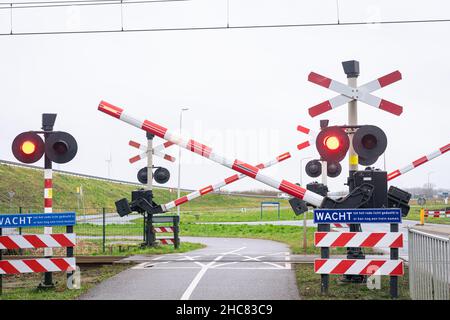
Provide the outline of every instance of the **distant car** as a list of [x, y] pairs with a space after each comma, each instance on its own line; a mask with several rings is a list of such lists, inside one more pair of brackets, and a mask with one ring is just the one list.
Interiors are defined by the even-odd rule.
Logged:
[[281, 198], [286, 199], [290, 197], [288, 194], [284, 193], [278, 193], [278, 198]]

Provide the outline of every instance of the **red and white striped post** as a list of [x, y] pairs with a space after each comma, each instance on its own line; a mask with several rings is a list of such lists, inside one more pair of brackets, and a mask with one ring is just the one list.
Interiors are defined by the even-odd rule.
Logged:
[[[52, 162], [44, 152], [44, 213], [53, 213], [52, 206], [53, 191], [52, 184]], [[56, 115], [52, 116], [47, 116], [44, 114], [42, 119], [43, 121], [44, 138], [46, 142], [49, 137], [50, 133], [48, 132], [52, 132], [55, 119], [56, 119]], [[51, 272], [45, 272], [43, 281], [39, 285], [40, 288], [50, 288], [54, 287], [54, 285]], [[44, 249], [44, 258], [51, 258], [53, 254], [53, 249], [48, 247]], [[44, 227], [44, 234], [51, 234], [53, 230], [52, 231], [52, 227]]]
[[256, 167], [237, 159], [231, 159], [221, 154], [216, 152], [211, 148], [192, 139], [186, 139], [181, 136], [170, 131], [166, 128], [160, 125], [147, 120], [139, 120], [128, 114], [121, 108], [104, 101], [101, 101], [98, 107], [98, 110], [138, 128], [144, 130], [173, 143], [190, 151], [198, 154], [213, 161], [236, 171], [297, 198], [301, 199], [315, 206], [320, 207], [323, 201], [324, 197], [286, 180], [278, 179], [264, 174], [260, 172], [260, 168]]

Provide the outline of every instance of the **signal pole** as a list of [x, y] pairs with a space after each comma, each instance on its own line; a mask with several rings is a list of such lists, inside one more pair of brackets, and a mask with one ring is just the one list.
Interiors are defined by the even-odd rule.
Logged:
[[[44, 153], [44, 213], [52, 213], [52, 162], [46, 153]], [[50, 133], [48, 133], [53, 131], [53, 127], [56, 119], [57, 114], [42, 114], [42, 130], [44, 130], [44, 142], [46, 142], [49, 137]], [[38, 286], [41, 288], [53, 288], [54, 286], [51, 272], [45, 272], [43, 282]], [[44, 248], [44, 254], [45, 258], [50, 258], [53, 254], [52, 248]], [[44, 227], [44, 234], [52, 234], [52, 227]]]
[[[153, 195], [152, 191], [153, 183], [153, 141], [154, 135], [146, 131], [147, 143], [147, 180], [146, 189], [150, 191], [151, 196], [150, 201], [153, 201]], [[147, 213], [146, 234], [146, 240], [144, 240], [147, 246], [153, 246], [155, 242], [155, 234], [153, 230], [152, 214]]]
[[[354, 88], [352, 91], [354, 95], [354, 99], [348, 102], [348, 126], [358, 126], [358, 121], [357, 100], [358, 98], [357, 79], [360, 73], [359, 65], [359, 61], [353, 60], [342, 62], [343, 68], [347, 76], [347, 82], [350, 87]], [[349, 150], [349, 174], [348, 181], [349, 191], [351, 192], [355, 187], [351, 179], [356, 171], [358, 171], [358, 155], [355, 151], [353, 145], [353, 132], [349, 136], [350, 143]], [[361, 249], [359, 248], [348, 248], [347, 253], [347, 259], [364, 259], [365, 257]], [[360, 276], [349, 275], [350, 276], [345, 276], [346, 281], [361, 282], [365, 279]], [[360, 224], [350, 224], [350, 232], [361, 232], [362, 230]]]

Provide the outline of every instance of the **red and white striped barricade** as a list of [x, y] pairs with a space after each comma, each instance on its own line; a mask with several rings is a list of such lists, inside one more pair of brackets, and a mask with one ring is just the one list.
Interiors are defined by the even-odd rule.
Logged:
[[309, 203], [315, 206], [320, 207], [324, 199], [324, 197], [284, 179], [278, 179], [263, 173], [261, 169], [237, 159], [231, 159], [217, 152], [210, 147], [191, 139], [186, 139], [179, 135], [158, 124], [152, 122], [148, 120], [140, 120], [127, 113], [121, 108], [104, 101], [101, 101], [98, 107], [98, 110], [129, 124], [164, 139], [190, 151], [198, 154], [208, 159], [252, 178], [265, 184]]
[[316, 273], [321, 274], [350, 275], [360, 275], [367, 276], [374, 275], [401, 276], [404, 274], [403, 261], [399, 260], [371, 259], [320, 259], [316, 259], [314, 265], [314, 269]]
[[[314, 209], [314, 222], [318, 224], [318, 230], [314, 236], [314, 243], [316, 247], [320, 248], [321, 254], [321, 258], [314, 261], [314, 269], [316, 273], [321, 274], [321, 289], [322, 293], [328, 293], [329, 277], [330, 274], [338, 274], [346, 276], [371, 276], [386, 275], [391, 277], [390, 286], [391, 297], [398, 297], [398, 281], [397, 276], [403, 275], [403, 261], [398, 259], [398, 250], [403, 247], [403, 234], [398, 231], [398, 225], [401, 221], [401, 210], [397, 208], [392, 209], [384, 208], [364, 209]], [[330, 258], [330, 248], [390, 248], [390, 259], [334, 259]], [[337, 222], [349, 224], [357, 222], [360, 223], [390, 223], [391, 227], [391, 232], [331, 232], [330, 227]]]
[[[167, 216], [166, 215], [162, 216], [152, 215], [151, 220], [152, 233], [155, 237], [155, 240], [159, 242], [160, 244], [165, 245], [174, 245], [174, 249], [178, 249], [180, 244], [179, 233], [179, 216], [175, 215]], [[170, 236], [156, 237], [157, 234], [173, 234]], [[164, 224], [164, 226], [153, 226], [156, 224]]]
[[[76, 236], [73, 232], [73, 227], [76, 223], [75, 212], [65, 212], [65, 213], [21, 214], [0, 214], [0, 295], [2, 291], [2, 284], [1, 277], [5, 275], [27, 273], [54, 272], [66, 272], [71, 273], [76, 270], [76, 261], [73, 255], [73, 249], [76, 244]], [[31, 259], [3, 260], [3, 250], [28, 249], [38, 249], [41, 248], [45, 249], [52, 248], [66, 248], [66, 258], [43, 258]], [[66, 233], [56, 234], [50, 234], [2, 235], [3, 228], [16, 228], [49, 227], [52, 226], [66, 226]]]
[[450, 210], [424, 210], [424, 216], [426, 217], [443, 218], [450, 217]]

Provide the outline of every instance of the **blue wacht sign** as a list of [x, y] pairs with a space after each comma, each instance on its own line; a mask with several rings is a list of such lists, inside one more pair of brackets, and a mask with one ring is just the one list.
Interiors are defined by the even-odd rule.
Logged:
[[30, 227], [39, 227], [62, 226], [72, 226], [76, 224], [76, 219], [75, 212], [65, 212], [63, 213], [44, 213], [22, 214], [0, 214], [0, 228], [7, 228]]
[[397, 208], [378, 208], [374, 209], [314, 209], [314, 223], [320, 224], [341, 223], [345, 223], [349, 224], [356, 223], [401, 223], [402, 219], [401, 209]]

